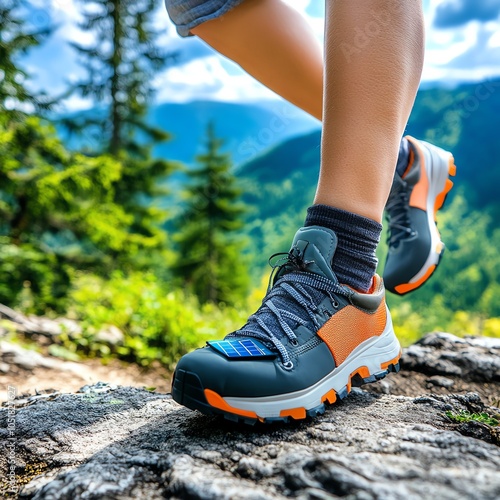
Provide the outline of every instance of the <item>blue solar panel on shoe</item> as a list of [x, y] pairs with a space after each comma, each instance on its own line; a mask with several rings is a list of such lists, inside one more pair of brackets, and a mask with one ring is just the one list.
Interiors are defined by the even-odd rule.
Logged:
[[235, 340], [213, 341], [208, 341], [207, 344], [214, 349], [230, 359], [251, 359], [255, 358], [268, 359], [276, 358], [276, 354], [271, 351], [262, 343], [255, 339], [233, 339]]

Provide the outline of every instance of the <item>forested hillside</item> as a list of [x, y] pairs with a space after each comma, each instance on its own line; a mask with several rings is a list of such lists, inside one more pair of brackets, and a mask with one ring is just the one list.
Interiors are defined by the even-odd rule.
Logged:
[[[453, 90], [433, 89], [420, 91], [407, 129], [408, 134], [432, 142], [453, 152], [458, 168], [455, 186], [439, 219], [439, 226], [447, 248], [443, 261], [434, 277], [421, 289], [403, 298], [391, 297], [390, 302], [401, 329], [409, 339], [417, 338], [424, 330], [443, 329], [459, 333], [481, 331], [488, 334], [500, 335], [500, 319], [490, 319], [500, 316], [500, 255], [500, 228], [498, 222], [500, 203], [498, 188], [500, 184], [500, 156], [497, 151], [500, 144], [500, 80], [472, 85], [463, 85]], [[252, 242], [252, 261], [255, 268], [264, 269], [267, 256], [275, 252], [286, 250], [297, 227], [302, 224], [306, 208], [313, 200], [319, 167], [321, 137], [318, 131], [285, 142], [239, 168], [238, 173], [246, 194], [244, 200], [250, 207], [248, 218], [247, 231]], [[379, 272], [383, 271], [386, 246], [382, 244], [379, 251], [380, 264]]]
[[[472, 85], [463, 85], [453, 90], [437, 89], [423, 90], [419, 92], [406, 132], [420, 139], [427, 140], [453, 152], [459, 169], [455, 182], [455, 187], [462, 187], [471, 206], [477, 208], [500, 206], [498, 187], [500, 180], [500, 156], [498, 152], [500, 144], [500, 80]], [[241, 166], [237, 172], [247, 191], [246, 201], [256, 208], [255, 215], [263, 220], [295, 212], [308, 204], [312, 198], [319, 170], [320, 152], [320, 130], [309, 134], [291, 139]]]

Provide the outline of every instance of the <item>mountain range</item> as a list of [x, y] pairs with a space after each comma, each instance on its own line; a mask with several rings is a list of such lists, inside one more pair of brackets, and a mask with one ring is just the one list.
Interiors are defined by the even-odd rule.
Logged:
[[209, 101], [195, 101], [187, 103], [166, 103], [153, 107], [149, 116], [149, 122], [171, 134], [171, 140], [157, 146], [154, 151], [156, 155], [189, 164], [193, 163], [195, 155], [202, 152], [207, 124], [214, 122], [216, 134], [225, 140], [225, 150], [231, 153], [232, 160], [237, 164], [248, 162], [266, 150], [292, 137], [301, 135], [320, 128], [319, 122], [285, 101], [261, 101], [257, 103], [232, 103]]
[[[481, 209], [487, 208], [500, 216], [500, 80], [462, 85], [452, 89], [426, 89], [419, 92], [405, 133], [426, 140], [453, 152], [459, 172], [454, 180], [457, 189], [452, 192], [463, 191], [471, 207]], [[299, 137], [291, 138], [236, 168], [245, 191], [245, 201], [249, 206], [248, 231], [258, 252], [272, 253], [286, 247], [295, 228], [300, 227], [307, 207], [312, 202], [319, 171], [321, 131], [317, 130]]]

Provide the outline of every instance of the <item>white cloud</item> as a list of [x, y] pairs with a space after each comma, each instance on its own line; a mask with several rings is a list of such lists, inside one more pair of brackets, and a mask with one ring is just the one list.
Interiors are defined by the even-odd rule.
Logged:
[[[226, 101], [250, 101], [276, 98], [275, 94], [254, 80], [238, 67], [207, 48], [199, 45], [192, 39], [188, 41], [179, 38], [163, 7], [155, 20], [155, 25], [162, 28], [165, 34], [161, 43], [181, 52], [181, 64], [167, 69], [155, 80], [159, 88], [158, 101], [183, 102], [198, 99], [214, 99]], [[437, 29], [433, 24], [436, 8], [443, 0], [424, 0], [427, 31], [426, 60], [422, 80], [446, 82], [484, 79], [499, 75], [498, 55], [500, 51], [500, 24], [497, 20], [486, 23], [473, 22], [450, 29]], [[67, 41], [74, 40], [84, 44], [92, 42], [93, 38], [76, 27], [80, 7], [75, 0], [30, 0], [37, 9], [45, 9], [59, 28], [44, 47], [35, 50], [25, 61], [33, 70], [36, 86], [57, 93], [65, 86], [65, 81], [82, 75], [75, 52], [67, 47]], [[322, 18], [304, 14], [318, 39], [322, 41], [324, 34], [324, 22]], [[305, 13], [311, 0], [284, 0], [300, 12]], [[73, 98], [68, 104], [71, 108], [84, 106], [89, 102]], [[182, 56], [187, 61], [182, 65]]]
[[201, 59], [196, 59], [185, 64], [167, 69], [155, 82], [159, 90], [158, 101], [181, 102], [190, 101], [194, 99], [209, 99], [233, 102], [249, 101], [276, 98], [275, 94], [242, 71], [234, 69], [229, 73], [223, 64], [221, 56], [215, 55]]
[[478, 27], [476, 23], [472, 23], [460, 28], [455, 28], [452, 30], [443, 31], [439, 30], [433, 30], [429, 31], [427, 43], [426, 62], [426, 66], [438, 66], [442, 67], [461, 54], [465, 52], [475, 45], [477, 41], [477, 37]]

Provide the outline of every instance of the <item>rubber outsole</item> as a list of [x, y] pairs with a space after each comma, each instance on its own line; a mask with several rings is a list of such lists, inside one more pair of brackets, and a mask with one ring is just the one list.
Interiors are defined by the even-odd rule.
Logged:
[[389, 290], [393, 293], [399, 296], [403, 296], [409, 293], [411, 293], [417, 290], [427, 283], [434, 276], [437, 269], [442, 259], [445, 252], [444, 244], [438, 258], [438, 262], [432, 267], [430, 272], [425, 276], [425, 279], [420, 282], [414, 287], [403, 292], [398, 291], [397, 289], [393, 290]]
[[[402, 283], [393, 289], [389, 289], [389, 291], [397, 295], [402, 296], [417, 290], [429, 281], [429, 280], [435, 273], [441, 261], [445, 251], [445, 245], [441, 241], [441, 248], [438, 257], [438, 262], [429, 268], [427, 273], [418, 281], [414, 283]], [[450, 157], [448, 165], [448, 176], [444, 188], [436, 197], [434, 205], [434, 220], [437, 226], [437, 212], [443, 208], [450, 192], [454, 184], [450, 177], [456, 176], [457, 169], [453, 155], [450, 152]]]
[[[370, 374], [366, 367], [361, 367], [352, 373], [346, 386], [338, 391], [331, 390], [323, 396], [321, 405], [307, 409], [303, 408], [297, 409], [281, 410], [280, 416], [263, 418], [253, 412], [249, 412], [233, 409], [239, 413], [232, 412], [223, 398], [215, 393], [204, 388], [199, 377], [195, 373], [182, 370], [176, 370], [172, 386], [172, 396], [175, 401], [192, 410], [197, 410], [206, 415], [215, 416], [221, 416], [232, 422], [253, 425], [259, 422], [267, 424], [276, 423], [288, 423], [293, 421], [316, 417], [325, 413], [327, 407], [340, 400], [345, 399], [354, 387], [359, 387], [365, 384], [375, 382], [384, 378], [391, 372], [397, 373], [400, 369], [399, 360], [400, 354], [397, 358], [387, 363], [382, 364], [380, 372]], [[210, 404], [208, 399], [212, 400], [217, 406]], [[225, 403], [229, 409], [221, 409]]]

